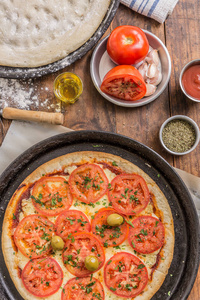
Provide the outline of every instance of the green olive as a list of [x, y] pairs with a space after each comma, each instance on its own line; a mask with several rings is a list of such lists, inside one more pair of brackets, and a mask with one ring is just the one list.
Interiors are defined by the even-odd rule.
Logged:
[[85, 259], [85, 267], [90, 271], [95, 271], [97, 270], [99, 266], [99, 262], [97, 258], [97, 257], [89, 255], [89, 257], [88, 255]]
[[51, 245], [54, 250], [62, 250], [64, 247], [64, 243], [63, 239], [59, 236], [54, 235], [51, 240]]
[[124, 220], [122, 216], [118, 214], [114, 213], [114, 214], [109, 215], [107, 219], [107, 224], [110, 226], [118, 226], [122, 224]]

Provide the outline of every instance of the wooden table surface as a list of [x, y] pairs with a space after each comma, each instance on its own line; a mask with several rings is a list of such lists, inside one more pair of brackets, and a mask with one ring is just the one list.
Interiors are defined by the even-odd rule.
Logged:
[[[122, 134], [132, 138], [144, 144], [157, 152], [173, 166], [191, 173], [196, 176], [200, 176], [200, 145], [191, 153], [187, 155], [178, 157], [167, 154], [160, 145], [158, 137], [159, 129], [162, 123], [170, 116], [178, 114], [186, 115], [192, 118], [200, 127], [200, 103], [193, 102], [187, 99], [182, 93], [179, 86], [179, 75], [182, 68], [189, 60], [200, 58], [200, 16], [198, 0], [179, 0], [171, 16], [168, 17], [164, 24], [160, 24], [153, 20], [140, 15], [122, 5], [119, 6], [117, 13], [105, 35], [109, 34], [114, 28], [120, 25], [134, 25], [149, 31], [159, 37], [165, 44], [171, 56], [172, 70], [170, 81], [168, 86], [159, 98], [147, 105], [136, 108], [125, 108], [114, 105], [103, 98], [97, 91], [93, 85], [90, 75], [90, 61], [93, 49], [87, 53], [84, 57], [73, 64], [58, 72], [31, 81], [31, 86], [34, 87], [30, 97], [36, 97], [40, 100], [35, 104], [27, 108], [32, 109], [51, 111], [61, 108], [65, 116], [65, 126], [75, 130], [100, 130]], [[77, 102], [72, 105], [66, 105], [58, 101], [53, 94], [53, 82], [56, 76], [64, 71], [72, 71], [81, 77], [83, 81], [84, 89], [83, 93]], [[200, 268], [198, 275], [188, 300], [200, 300]], [[1, 143], [11, 122], [3, 120], [4, 128], [1, 132], [0, 141]], [[19, 81], [19, 83], [29, 89], [30, 81]], [[48, 100], [50, 104], [48, 107], [43, 104]], [[17, 107], [17, 102], [11, 106]]]

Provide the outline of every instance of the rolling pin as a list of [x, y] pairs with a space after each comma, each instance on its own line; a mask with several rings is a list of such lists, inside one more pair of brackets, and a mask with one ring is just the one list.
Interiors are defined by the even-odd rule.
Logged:
[[52, 124], [62, 125], [64, 121], [64, 117], [62, 113], [56, 113], [37, 111], [30, 111], [13, 108], [9, 107], [5, 107], [3, 110], [2, 114], [3, 118], [8, 119], [20, 120], [27, 121], [40, 122], [44, 122]]

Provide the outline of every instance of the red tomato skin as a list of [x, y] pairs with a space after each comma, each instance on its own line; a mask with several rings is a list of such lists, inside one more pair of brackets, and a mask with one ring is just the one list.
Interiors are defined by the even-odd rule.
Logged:
[[[32, 202], [33, 204], [38, 213], [45, 216], [56, 216], [62, 212], [69, 209], [72, 204], [72, 198], [68, 185], [63, 177], [57, 176], [59, 177], [51, 177], [45, 176], [47, 177], [43, 177], [34, 184], [32, 191], [32, 196], [31, 194]], [[46, 201], [49, 198], [49, 201], [47, 201], [51, 203], [51, 200], [50, 202], [52, 196], [48, 196], [46, 195], [51, 195], [52, 193], [50, 188], [48, 188], [48, 183], [50, 182], [60, 182], [63, 187], [66, 186], [66, 188], [62, 188], [62, 190], [58, 188], [56, 189], [57, 193], [55, 195], [58, 193], [58, 196], [62, 198], [62, 205], [59, 207], [54, 209], [53, 205], [53, 209], [50, 209], [44, 208], [38, 203], [34, 199], [38, 197], [38, 189], [39, 187], [44, 185], [44, 192], [41, 192], [45, 194], [44, 201], [44, 207], [46, 204]], [[43, 202], [43, 198], [39, 201]]]
[[138, 79], [143, 83], [144, 81], [142, 76], [138, 70], [133, 66], [127, 65], [120, 65], [113, 68], [105, 75], [103, 80], [105, 80], [111, 77], [112, 76], [121, 76], [126, 74], [127, 75], [133, 76], [137, 79]]
[[[68, 271], [73, 275], [79, 277], [85, 277], [90, 275], [90, 274], [95, 272], [102, 268], [104, 264], [105, 260], [105, 255], [103, 247], [101, 244], [101, 242], [91, 233], [86, 232], [84, 233], [79, 232], [72, 235], [72, 239], [73, 237], [75, 240], [75, 241], [71, 242], [72, 241], [68, 239], [66, 243], [65, 242], [64, 250], [62, 254], [62, 256], [63, 262]], [[82, 237], [89, 240], [91, 239], [91, 241], [94, 240], [98, 248], [98, 252], [101, 252], [101, 254], [99, 258], [99, 266], [97, 270], [93, 272], [88, 270], [84, 267], [83, 266], [83, 270], [80, 270], [80, 268], [73, 268], [64, 263], [65, 262], [67, 255], [71, 255], [71, 253], [69, 250], [70, 243], [73, 243], [73, 246], [75, 243], [77, 238], [77, 240], [78, 240], [82, 238]], [[94, 255], [96, 256], [95, 252], [90, 251], [89, 255]], [[81, 256], [81, 252], [77, 255], [79, 255], [79, 263], [81, 259], [80, 254]], [[85, 259], [88, 254], [87, 255], [83, 257], [85, 261]]]
[[[27, 290], [29, 292], [33, 295], [37, 297], [41, 297], [41, 298], [45, 297], [50, 296], [58, 291], [62, 283], [63, 279], [63, 272], [59, 264], [53, 258], [47, 257], [40, 257], [42, 258], [37, 258], [33, 260], [31, 260], [27, 263], [22, 271], [21, 279], [24, 286]], [[33, 288], [35, 288], [35, 292], [33, 292], [32, 288], [27, 282], [27, 274], [25, 273], [31, 272], [30, 265], [37, 261], [41, 261], [46, 259], [48, 262], [48, 264], [54, 264], [55, 269], [58, 274], [59, 274], [58, 279], [57, 285], [53, 290], [51, 287], [51, 291], [45, 293], [45, 294], [40, 291], [36, 286], [36, 289], [33, 285]], [[42, 268], [41, 269], [42, 271]], [[47, 272], [46, 273], [47, 275]]]
[[[82, 202], [87, 203], [94, 203], [98, 201], [99, 199], [105, 195], [107, 191], [108, 181], [107, 177], [103, 170], [100, 166], [93, 164], [85, 164], [76, 168], [70, 175], [69, 180], [69, 184], [70, 190], [72, 195]], [[95, 177], [99, 177], [97, 178], [101, 183], [99, 184], [100, 188], [98, 191], [93, 185], [95, 184]], [[86, 189], [87, 183], [84, 187], [84, 178], [89, 178], [90, 182], [89, 181], [90, 188]], [[93, 175], [91, 178], [89, 177]], [[75, 183], [78, 182], [78, 184]]]
[[[91, 284], [90, 283], [95, 281], [95, 285], [99, 285], [97, 286], [101, 289], [99, 290], [101, 291], [95, 292], [100, 294], [100, 299], [103, 300], [105, 299], [105, 296], [104, 291], [102, 285], [99, 280], [93, 277], [91, 282], [91, 278], [90, 277], [78, 278], [77, 277], [69, 280], [64, 287], [62, 291], [62, 293], [61, 300], [71, 300], [70, 290], [68, 294], [68, 289], [70, 289], [70, 286], [73, 285], [80, 285], [81, 287], [81, 282], [84, 281], [84, 283], [87, 282], [87, 284]], [[78, 292], [77, 298], [76, 296], [76, 291], [74, 288], [73, 293], [73, 300], [87, 300], [85, 290], [81, 296]], [[92, 299], [91, 298], [90, 292], [88, 295], [88, 299]], [[96, 298], [95, 296], [94, 298]]]
[[[111, 208], [102, 208], [96, 213], [94, 218], [91, 222], [92, 231], [95, 236], [99, 239], [102, 244], [104, 244], [104, 238], [101, 238], [100, 235], [97, 235], [96, 232], [95, 228], [97, 224], [97, 218], [102, 222], [100, 223], [106, 224], [106, 220], [109, 215], [118, 213], [117, 211]], [[128, 236], [129, 228], [129, 227], [125, 220], [123, 224], [124, 225], [117, 226], [123, 228], [122, 236], [121, 236], [118, 238], [114, 238], [113, 241], [116, 243], [114, 244], [113, 245], [112, 240], [106, 243], [109, 244], [105, 247], [112, 247], [117, 246], [121, 244], [125, 241]], [[113, 230], [114, 232], [114, 227]]]
[[[124, 293], [120, 292], [120, 288], [114, 286], [113, 283], [114, 282], [108, 282], [109, 280], [107, 279], [109, 275], [109, 270], [113, 262], [115, 263], [115, 261], [121, 261], [122, 259], [126, 259], [126, 257], [131, 258], [134, 262], [137, 265], [142, 264], [144, 265], [142, 261], [137, 257], [134, 255], [127, 252], [119, 252], [111, 257], [107, 262], [104, 268], [104, 278], [105, 284], [110, 291], [116, 295], [120, 297], [127, 298], [131, 298], [135, 297], [141, 293], [142, 293], [148, 282], [148, 272], [146, 266], [142, 269], [142, 273], [141, 273], [143, 276], [142, 280], [140, 281], [140, 285], [139, 290], [136, 291], [136, 289], [132, 289], [132, 295], [124, 295]], [[116, 288], [116, 290], [115, 291], [109, 288]]]
[[[90, 232], [91, 230], [91, 226], [89, 221], [87, 217], [83, 212], [76, 210], [67, 210], [69, 211], [65, 211], [58, 216], [55, 223], [56, 230], [56, 234], [58, 235], [66, 242], [68, 235], [71, 233], [80, 232], [78, 231]], [[70, 230], [66, 230], [66, 233], [63, 229], [65, 218], [71, 216], [69, 215], [76, 217], [76, 219], [75, 223], [70, 226]], [[76, 221], [81, 218], [82, 216], [82, 220], [88, 222], [83, 226], [78, 226], [78, 224]], [[78, 228], [78, 230], [76, 232], [77, 226]]]
[[123, 65], [123, 64], [127, 65], [136, 64], [144, 59], [148, 53], [149, 49], [149, 43], [145, 34], [140, 28], [134, 26], [124, 25], [115, 28], [111, 33], [108, 39], [107, 46], [107, 51], [110, 57], [116, 64]]
[[[31, 252], [31, 250], [28, 251], [22, 247], [20, 240], [20, 231], [22, 226], [24, 225], [26, 228], [28, 220], [30, 224], [35, 222], [34, 220], [43, 222], [45, 225], [50, 227], [50, 229], [49, 236], [51, 233], [51, 237], [54, 235], [55, 231], [55, 227], [54, 223], [53, 223], [44, 217], [41, 216], [36, 214], [35, 214], [24, 217], [22, 220], [21, 220], [16, 229], [14, 235], [14, 240], [16, 245], [20, 251], [23, 255], [32, 259], [37, 258], [43, 256], [47, 254], [51, 251], [52, 248], [51, 245], [44, 251], [42, 251], [42, 253], [40, 255], [33, 252]], [[46, 233], [47, 230], [43, 231]], [[42, 225], [39, 226], [39, 230], [41, 226]], [[36, 223], [35, 226], [37, 225]]]
[[[147, 254], [152, 253], [160, 248], [161, 248], [164, 243], [165, 239], [165, 230], [163, 224], [156, 218], [151, 216], [145, 215], [136, 218], [132, 221], [133, 227], [130, 227], [129, 232], [128, 241], [131, 247], [136, 251], [143, 254]], [[143, 228], [146, 232], [146, 236], [142, 235], [141, 236], [141, 231]], [[139, 243], [138, 239], [145, 239]], [[152, 238], [151, 242], [149, 242], [150, 237], [151, 238]], [[152, 234], [153, 230], [155, 232]], [[138, 236], [139, 234], [140, 238]]]
[[[149, 202], [150, 198], [148, 187], [144, 179], [140, 175], [134, 174], [124, 174], [120, 175], [117, 175], [111, 182], [111, 187], [108, 192], [108, 195], [109, 199], [112, 204], [113, 208], [121, 214], [128, 215], [134, 215], [138, 214], [146, 208]], [[142, 201], [143, 203], [139, 206], [136, 201], [136, 207], [133, 209], [131, 206], [131, 202], [130, 202], [127, 197], [126, 201], [127, 203], [123, 206], [118, 202], [123, 200], [121, 196], [122, 196], [121, 193], [123, 193], [127, 186], [122, 183], [125, 181], [129, 182], [129, 180], [132, 181], [134, 186], [134, 180], [136, 183], [139, 182], [139, 187], [141, 184], [141, 188], [144, 195], [144, 199]], [[124, 185], [121, 188], [120, 183]], [[132, 187], [128, 189], [132, 189]], [[137, 187], [136, 190], [138, 189]], [[135, 195], [138, 196], [140, 195]]]
[[[129, 65], [120, 65], [113, 68], [107, 73], [103, 79], [100, 89], [105, 93], [123, 100], [132, 101], [140, 100], [141, 99], [145, 96], [147, 88], [143, 78], [139, 71], [133, 66]], [[118, 84], [118, 91], [114, 93], [113, 93], [112, 89], [112, 85], [114, 87], [117, 80], [121, 81], [122, 82]], [[127, 82], [133, 82], [133, 87], [131, 91], [134, 95], [130, 94], [129, 92], [131, 88], [129, 84], [127, 88], [123, 83], [124, 81]], [[123, 94], [119, 93], [123, 90]]]

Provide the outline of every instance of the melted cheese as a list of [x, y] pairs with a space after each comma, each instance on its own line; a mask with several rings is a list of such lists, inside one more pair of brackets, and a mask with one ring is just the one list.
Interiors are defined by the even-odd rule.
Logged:
[[[144, 255], [136, 253], [133, 248], [129, 244], [127, 240], [120, 245], [121, 246], [104, 248], [106, 260], [105, 263], [115, 254], [122, 251], [132, 254], [136, 256], [144, 263], [147, 268], [150, 277], [151, 268], [156, 262], [158, 252], [159, 254], [160, 249], [153, 253]], [[110, 207], [109, 202], [107, 195], [105, 195], [99, 200], [93, 204], [84, 204], [77, 200], [73, 201], [73, 204], [70, 209], [74, 209], [79, 210], [86, 214], [90, 222], [93, 218], [95, 214], [102, 208]], [[109, 290], [106, 286], [104, 282], [103, 275], [104, 267], [99, 270], [93, 274], [94, 278], [97, 278], [101, 283], [104, 289], [105, 295], [105, 300], [123, 300], [124, 298], [117, 296]], [[56, 251], [52, 257], [59, 263], [64, 273], [62, 289], [66, 283], [69, 279], [75, 277], [70, 273], [69, 273], [63, 263], [62, 258], [62, 251]], [[32, 201], [29, 197], [29, 199], [23, 199], [22, 204], [22, 210], [23, 210], [20, 214], [20, 220], [24, 217], [30, 214], [35, 214], [36, 212], [32, 203]], [[16, 258], [15, 261], [22, 270], [28, 261], [28, 260], [19, 250], [16, 254]], [[157, 217], [153, 212], [153, 206], [151, 202], [150, 202], [145, 210], [140, 215], [150, 214]], [[41, 299], [50, 300], [55, 300], [60, 299], [61, 295], [61, 288], [59, 291], [51, 296]], [[110, 183], [116, 175], [109, 170], [104, 168], [104, 171]], [[64, 170], [70, 174], [76, 168], [73, 166], [72, 167], [68, 167]], [[49, 217], [49, 220], [55, 223], [56, 217]], [[62, 176], [68, 181], [69, 176]], [[31, 295], [32, 299], [39, 299]], [[132, 298], [125, 298], [129, 300]]]

